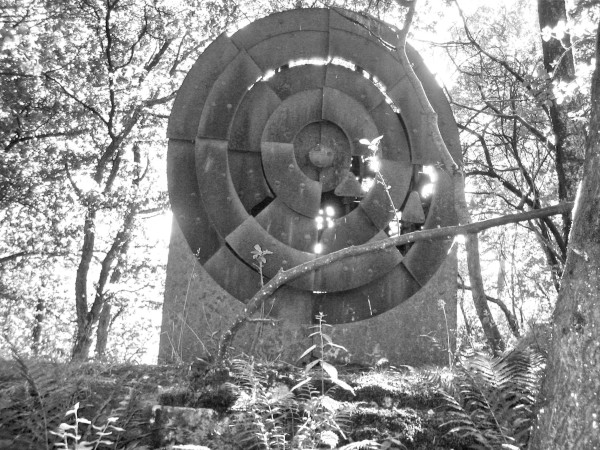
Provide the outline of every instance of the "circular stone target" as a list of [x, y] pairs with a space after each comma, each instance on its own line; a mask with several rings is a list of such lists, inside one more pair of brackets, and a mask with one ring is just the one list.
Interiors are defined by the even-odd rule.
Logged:
[[293, 143], [296, 160], [302, 171], [310, 178], [321, 183], [323, 192], [334, 190], [340, 183], [351, 165], [351, 149], [350, 144], [342, 129], [332, 122], [322, 121], [310, 123], [298, 132], [294, 138]]
[[[375, 19], [345, 10], [303, 9], [275, 14], [254, 22], [229, 37], [223, 34], [206, 49], [188, 74], [175, 101], [169, 123], [168, 179], [172, 207], [179, 225], [197, 259], [216, 282], [241, 301], [247, 301], [262, 285], [252, 253], [256, 245], [271, 252], [262, 268], [265, 277], [343, 248], [387, 238], [396, 212], [402, 215], [402, 231], [456, 224], [449, 176], [437, 170], [431, 197], [421, 199], [419, 191], [427, 179], [422, 167], [429, 166], [430, 175], [439, 159], [425, 125], [425, 113], [397, 55], [380, 42], [396, 43], [397, 30]], [[314, 310], [326, 313], [330, 324], [361, 320], [382, 313], [410, 298], [433, 277], [447, 255], [449, 242], [417, 242], [408, 251], [392, 248], [339, 261], [290, 282], [285, 295], [312, 303]], [[407, 48], [408, 57], [439, 117], [438, 123], [444, 139], [454, 157], [460, 159], [457, 129], [445, 96], [414, 50]], [[376, 156], [385, 183], [375, 182], [376, 173], [369, 161]], [[375, 152], [363, 143], [365, 139], [371, 142], [381, 137]]]

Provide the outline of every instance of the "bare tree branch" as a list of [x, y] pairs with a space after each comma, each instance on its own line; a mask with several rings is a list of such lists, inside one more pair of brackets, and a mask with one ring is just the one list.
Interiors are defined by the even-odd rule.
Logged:
[[535, 219], [568, 212], [572, 210], [574, 203], [568, 202], [541, 209], [515, 214], [508, 215], [482, 221], [461, 225], [425, 230], [405, 234], [357, 246], [351, 246], [304, 263], [287, 270], [281, 270], [268, 282], [248, 301], [243, 314], [238, 317], [227, 331], [222, 336], [217, 355], [217, 362], [223, 361], [235, 335], [243, 326], [253, 314], [257, 312], [266, 301], [282, 286], [309, 272], [346, 258], [364, 254], [384, 251], [388, 248], [425, 240], [442, 240], [449, 239], [457, 235], [474, 234], [493, 227]]
[[1, 264], [15, 260], [21, 257], [29, 255], [30, 253], [26, 251], [22, 251], [13, 254], [1, 257], [0, 258], [0, 264]]

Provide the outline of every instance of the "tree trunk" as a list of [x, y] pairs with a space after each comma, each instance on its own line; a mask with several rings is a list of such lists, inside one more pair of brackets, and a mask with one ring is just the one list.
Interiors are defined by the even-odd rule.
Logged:
[[80, 361], [87, 359], [91, 345], [91, 338], [93, 325], [88, 313], [88, 294], [87, 289], [88, 277], [91, 261], [93, 256], [95, 241], [95, 225], [96, 211], [90, 207], [87, 212], [84, 227], [84, 240], [81, 252], [80, 262], [77, 270], [75, 284], [76, 322], [77, 328], [72, 353], [72, 359]]
[[[473, 301], [477, 315], [480, 320], [486, 339], [494, 356], [498, 356], [505, 348], [505, 343], [495, 322], [488, 304], [481, 273], [481, 269], [479, 253], [479, 245], [478, 234], [466, 234], [466, 239], [465, 246], [467, 254], [467, 263]], [[470, 223], [470, 215], [467, 222]]]
[[[108, 277], [108, 270], [116, 258], [117, 262], [110, 277], [109, 284], [119, 283], [124, 270], [123, 256], [127, 254], [131, 240], [136, 215], [139, 209], [139, 205], [135, 202], [131, 202], [128, 206], [121, 231], [116, 236], [110, 251], [106, 256], [102, 266], [103, 270], [107, 266], [106, 275]], [[108, 341], [108, 337], [113, 318], [111, 314], [112, 305], [111, 298], [105, 298], [104, 293], [104, 287], [106, 283], [103, 279], [101, 274], [100, 281], [98, 285], [97, 292], [101, 293], [103, 301], [102, 309], [100, 312], [96, 336], [96, 355], [102, 358], [105, 354]], [[140, 168], [141, 156], [139, 145], [135, 143], [132, 149], [136, 167], [132, 184], [137, 189], [141, 180], [142, 176]], [[104, 263], [110, 259], [108, 264]]]
[[[116, 275], [113, 268], [114, 262], [127, 251], [139, 206], [137, 202], [132, 201], [127, 206], [123, 220], [123, 224], [113, 241], [101, 264], [101, 268], [95, 290], [94, 300], [88, 312], [87, 291], [87, 281], [90, 265], [94, 250], [96, 211], [90, 207], [84, 228], [84, 243], [76, 280], [77, 331], [72, 353], [72, 360], [84, 360], [88, 358], [95, 326], [103, 313], [108, 315], [107, 321], [101, 325], [106, 328], [97, 329], [99, 333], [101, 354], [104, 354], [107, 340], [108, 326], [110, 322], [110, 307], [104, 310], [106, 299], [106, 287], [109, 282], [115, 282], [120, 276], [120, 271]], [[134, 187], [138, 187], [142, 176], [139, 169], [140, 159], [140, 150], [138, 145], [133, 145], [134, 162], [138, 165], [132, 183]], [[106, 185], [106, 190], [111, 187], [114, 178], [110, 177]], [[102, 175], [99, 171], [96, 178], [97, 183], [101, 179]], [[110, 278], [111, 270], [114, 276]], [[119, 158], [114, 163], [118, 164]]]
[[103, 305], [99, 318], [96, 336], [96, 345], [95, 352], [98, 358], [102, 358], [105, 356], [108, 339], [109, 331], [111, 320], [111, 311], [112, 305], [110, 300], [106, 300]]
[[[72, 356], [72, 360], [84, 360], [88, 358], [90, 348], [93, 340], [92, 338], [95, 327], [99, 320], [105, 304], [107, 295], [106, 289], [114, 263], [117, 259], [127, 248], [135, 222], [135, 217], [138, 209], [137, 204], [132, 203], [126, 213], [121, 230], [117, 234], [114, 239], [111, 247], [102, 261], [100, 272], [95, 290], [94, 302], [88, 312], [86, 307], [86, 312], [82, 327], [79, 326], [79, 319], [77, 334]], [[106, 309], [105, 314], [109, 314], [108, 321], [110, 321], [110, 309]], [[108, 332], [108, 328], [105, 330], [100, 330], [100, 334], [104, 331]]]
[[[577, 99], [566, 99], [560, 103], [555, 99], [550, 103], [549, 112], [552, 130], [555, 140], [555, 166], [558, 182], [558, 191], [559, 201], [572, 201], [575, 197], [581, 166], [582, 168], [584, 141], [583, 130], [578, 129], [574, 121], [569, 119], [568, 114], [579, 106]], [[575, 78], [574, 58], [569, 34], [565, 33], [562, 39], [552, 38], [546, 41], [542, 41], [543, 59], [545, 71], [556, 81], [572, 82]], [[565, 0], [538, 0], [538, 13], [540, 29], [547, 27], [554, 29], [560, 20], [567, 24]], [[571, 225], [571, 216], [567, 214], [562, 216], [563, 224], [563, 239], [567, 244]], [[566, 255], [562, 254], [563, 261]]]
[[598, 47], [600, 43], [600, 32], [596, 39], [596, 66], [592, 82], [591, 115], [583, 178], [576, 204], [565, 268], [553, 320], [553, 337], [539, 405], [538, 417], [530, 448], [535, 450], [600, 449], [600, 245], [600, 53]]
[[93, 328], [94, 324], [86, 320], [82, 327], [78, 327], [72, 352], [72, 361], [83, 361], [87, 360], [92, 343]]
[[[97, 356], [101, 358], [105, 356], [108, 339], [111, 325], [116, 317], [123, 308], [120, 309], [114, 317], [112, 314], [112, 299], [114, 298], [114, 294], [112, 294], [105, 299], [99, 318], [96, 334], [96, 346], [95, 351]], [[131, 237], [131, 233], [127, 233], [126, 241], [121, 245], [118, 260], [110, 278], [110, 284], [118, 283], [120, 280], [124, 270], [122, 257], [127, 253], [129, 246]], [[133, 229], [133, 215], [131, 215], [131, 223], [128, 225]], [[127, 226], [127, 220], [123, 226]]]
[[[502, 310], [512, 333], [517, 338], [521, 337], [520, 326], [514, 311], [514, 302], [513, 305], [513, 311], [511, 311], [501, 299], [492, 297], [486, 294], [486, 300], [495, 304]], [[458, 285], [459, 289], [472, 291], [471, 286], [466, 286], [462, 281]]]
[[45, 301], [43, 297], [38, 297], [36, 304], [36, 312], [34, 318], [35, 321], [32, 332], [32, 343], [31, 348], [34, 355], [38, 356], [40, 351], [41, 345], [41, 341], [43, 330], [43, 324], [45, 317]]

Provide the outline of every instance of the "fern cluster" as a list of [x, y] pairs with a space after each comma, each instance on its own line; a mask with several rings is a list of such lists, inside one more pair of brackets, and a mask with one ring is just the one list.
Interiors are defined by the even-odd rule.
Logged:
[[544, 363], [542, 356], [532, 350], [524, 349], [517, 349], [495, 358], [482, 354], [474, 354], [465, 358], [455, 367], [453, 380], [442, 394], [445, 402], [444, 408], [450, 419], [442, 425], [448, 433], [471, 439], [477, 448], [493, 449], [498, 448], [515, 449], [524, 448], [528, 441], [534, 416], [532, 409], [538, 394], [541, 374]]
[[13, 362], [6, 362], [0, 382], [0, 440], [10, 441], [13, 448], [48, 448], [52, 439], [48, 431], [59, 425], [65, 413], [74, 402], [74, 398], [79, 388], [79, 379], [72, 376], [68, 368], [45, 362], [27, 361], [13, 350]]
[[[118, 382], [110, 383], [108, 393], [105, 388], [101, 394], [95, 392], [93, 387], [98, 388], [100, 366], [85, 364], [63, 364], [22, 357], [16, 349], [12, 347], [13, 361], [0, 361], [0, 447], [14, 449], [92, 448], [105, 448], [110, 441], [113, 448], [120, 448], [119, 437], [115, 433], [129, 427], [135, 430], [130, 436], [139, 435], [137, 428], [146, 427], [148, 419], [141, 414], [137, 404], [137, 391]], [[86, 415], [92, 414], [89, 421], [76, 413], [80, 403], [85, 406]], [[117, 426], [117, 415], [121, 426]]]

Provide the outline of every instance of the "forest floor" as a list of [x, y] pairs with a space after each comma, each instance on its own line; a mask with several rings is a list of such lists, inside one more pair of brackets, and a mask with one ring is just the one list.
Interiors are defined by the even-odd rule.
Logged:
[[[312, 382], [292, 390], [306, 375], [305, 370], [281, 363], [260, 363], [247, 358], [229, 361], [227, 365], [218, 369], [199, 364], [172, 366], [115, 365], [95, 363], [70, 365], [29, 360], [0, 361], [0, 449], [18, 450], [55, 448], [54, 444], [65, 440], [54, 434], [61, 423], [74, 425], [73, 406], [77, 405], [79, 442], [92, 442], [99, 439], [84, 418], [99, 426], [111, 424], [125, 430], [105, 437], [106, 445], [97, 448], [150, 449], [168, 449], [185, 444], [213, 450], [263, 448], [261, 441], [273, 448], [293, 448], [279, 446], [287, 430], [298, 430], [299, 421], [304, 424], [304, 446], [294, 448], [336, 448], [363, 441], [354, 448], [409, 449], [452, 449], [469, 448], [469, 442], [447, 433], [443, 424], [448, 421], [440, 386], [451, 373], [448, 369], [432, 368], [423, 369], [384, 367], [376, 368], [338, 367], [340, 380], [352, 387], [353, 392], [328, 381], [322, 382], [313, 376]], [[63, 430], [73, 433], [74, 429], [63, 426]], [[330, 431], [334, 431], [338, 438], [332, 437]]]

